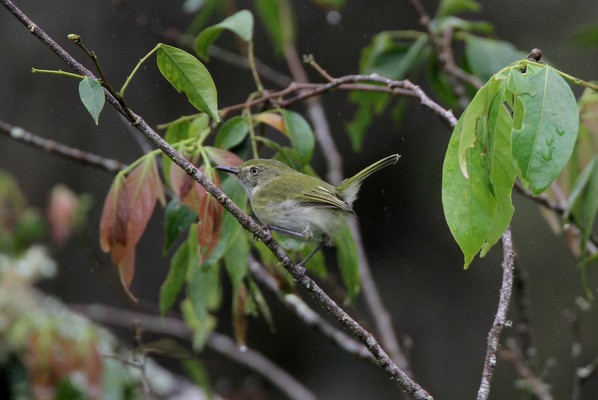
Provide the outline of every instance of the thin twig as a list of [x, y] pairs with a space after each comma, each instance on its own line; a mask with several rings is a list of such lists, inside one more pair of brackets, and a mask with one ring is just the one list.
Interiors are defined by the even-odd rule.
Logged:
[[503, 267], [503, 274], [497, 311], [493, 324], [489, 332], [487, 342], [487, 347], [483, 370], [481, 383], [477, 395], [477, 400], [484, 400], [488, 398], [497, 361], [496, 354], [499, 346], [500, 336], [507, 320], [507, 313], [512, 291], [513, 279], [514, 254], [510, 227], [505, 230], [502, 236], [503, 254], [502, 269]]
[[[105, 96], [107, 100], [116, 110], [122, 114], [159, 149], [190, 176], [201, 185], [230, 213], [234, 216], [245, 229], [252, 233], [264, 243], [294, 279], [327, 311], [356, 338], [365, 345], [372, 354], [381, 368], [408, 393], [416, 398], [429, 400], [431, 396], [394, 363], [372, 335], [345, 312], [309, 277], [305, 273], [305, 269], [293, 262], [272, 236], [267, 234], [262, 227], [243, 211], [195, 166], [161, 137], [138, 115], [128, 108], [124, 107], [112, 94], [105, 90]], [[76, 72], [94, 79], [98, 79], [92, 73], [69, 54], [31, 20], [9, 0], [0, 0], [3, 5], [37, 38], [45, 44]]]
[[[212, 350], [230, 359], [255, 371], [292, 399], [301, 400], [315, 399], [315, 395], [293, 377], [258, 352], [249, 348], [242, 352], [234, 341], [224, 335], [214, 332], [207, 339], [206, 346]], [[134, 322], [140, 324], [145, 330], [155, 333], [172, 336], [189, 342], [192, 337], [192, 333], [182, 320], [169, 317], [164, 318], [144, 313], [130, 311], [99, 304], [91, 305], [70, 305], [72, 309], [85, 315], [96, 322], [129, 328]]]
[[0, 120], [0, 132], [17, 141], [57, 155], [63, 158], [83, 164], [98, 168], [114, 174], [125, 168], [126, 165], [116, 160], [105, 158], [97, 155], [64, 145], [53, 140], [45, 139], [30, 132], [20, 127], [15, 126]]

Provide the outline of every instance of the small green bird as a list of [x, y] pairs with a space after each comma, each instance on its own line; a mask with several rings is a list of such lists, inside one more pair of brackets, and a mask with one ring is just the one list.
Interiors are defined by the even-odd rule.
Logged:
[[385, 167], [396, 164], [400, 156], [395, 153], [374, 163], [351, 177], [344, 180], [336, 187], [316, 177], [304, 174], [294, 170], [280, 161], [269, 159], [254, 159], [246, 161], [239, 167], [223, 166], [215, 167], [219, 170], [235, 175], [248, 193], [248, 198], [254, 214], [264, 224], [266, 228], [304, 240], [319, 241], [318, 246], [302, 261], [298, 265], [302, 266], [324, 245], [332, 246], [334, 237], [343, 227], [346, 215], [354, 213], [352, 204], [356, 200], [362, 181], [375, 172]]

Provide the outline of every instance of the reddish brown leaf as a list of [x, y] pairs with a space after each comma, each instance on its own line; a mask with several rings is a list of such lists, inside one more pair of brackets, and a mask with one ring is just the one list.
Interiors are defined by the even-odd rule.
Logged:
[[235, 154], [227, 150], [209, 146], [205, 147], [209, 156], [217, 165], [232, 166], [237, 166], [241, 165], [243, 161]]
[[155, 158], [147, 157], [127, 176], [118, 175], [113, 184], [106, 199], [100, 225], [100, 234], [101, 246], [104, 251], [111, 253], [112, 260], [119, 268], [120, 277], [124, 287], [128, 294], [135, 300], [129, 291], [130, 286], [135, 270], [135, 247], [142, 235], [153, 212], [157, 198], [163, 199], [163, 192]]
[[[201, 199], [207, 193], [201, 185], [195, 181], [184, 171], [177, 166], [173, 166], [170, 171], [170, 177], [173, 188], [183, 203], [186, 205], [197, 214], [200, 215]], [[203, 173], [202, 167], [200, 169]]]
[[106, 252], [111, 252], [111, 249], [117, 244], [122, 245], [126, 245], [126, 224], [128, 220], [127, 194], [123, 188], [124, 178], [122, 175], [117, 175], [107, 195], [104, 205], [102, 215], [100, 222], [100, 242], [102, 250]]
[[[198, 238], [200, 249], [200, 263], [206, 260], [214, 249], [220, 237], [222, 215], [223, 209], [214, 197], [206, 193], [204, 188], [204, 195], [201, 197], [198, 230]], [[210, 174], [209, 178], [218, 186], [220, 187], [221, 183], [218, 174]]]

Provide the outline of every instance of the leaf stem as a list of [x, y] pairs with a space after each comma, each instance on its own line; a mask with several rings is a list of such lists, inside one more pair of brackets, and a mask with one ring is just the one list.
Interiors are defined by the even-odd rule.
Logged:
[[72, 73], [60, 70], [51, 70], [32, 68], [31, 71], [33, 73], [41, 73], [57, 75], [69, 77], [79, 79], [83, 79], [86, 77], [80, 74]]
[[161, 45], [162, 44], [158, 44], [147, 54], [139, 60], [139, 61], [131, 73], [127, 78], [125, 82], [121, 88], [119, 92], [120, 97], [124, 97], [125, 92], [128, 86], [131, 82], [133, 77], [137, 72], [141, 66], [151, 55], [157, 51], [157, 50]]

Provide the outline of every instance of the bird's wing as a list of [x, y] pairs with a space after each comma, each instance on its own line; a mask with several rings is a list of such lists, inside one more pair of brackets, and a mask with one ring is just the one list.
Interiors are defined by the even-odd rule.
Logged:
[[353, 214], [353, 208], [346, 202], [334, 191], [322, 186], [316, 186], [315, 188], [307, 193], [302, 194], [298, 199], [299, 201], [307, 203], [314, 206], [330, 208], [336, 208]]

